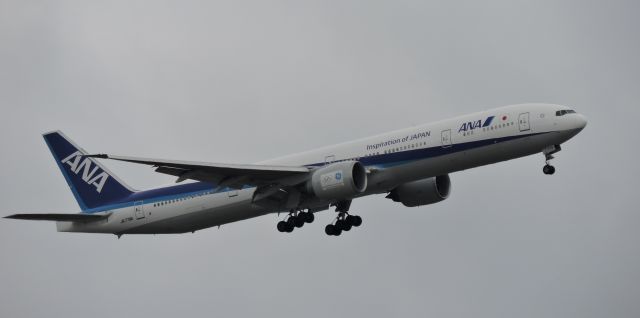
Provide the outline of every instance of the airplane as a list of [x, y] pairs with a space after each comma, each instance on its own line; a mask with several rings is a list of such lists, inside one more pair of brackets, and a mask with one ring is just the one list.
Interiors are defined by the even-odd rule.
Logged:
[[[336, 218], [324, 228], [327, 235], [338, 236], [362, 224], [362, 217], [349, 213], [352, 200], [369, 195], [380, 194], [407, 207], [419, 207], [443, 201], [449, 197], [451, 190], [450, 173], [540, 153], [545, 157], [544, 174], [551, 175], [556, 171], [550, 163], [563, 144], [583, 130], [587, 123], [586, 117], [565, 106], [548, 104], [522, 104], [503, 107], [391, 132], [253, 164], [227, 164], [142, 158], [104, 154], [92, 154], [82, 149], [60, 131], [46, 132], [43, 137], [81, 209], [79, 214], [16, 214], [5, 217], [12, 219], [56, 221], [57, 232], [105, 233], [120, 236], [127, 234], [170, 234], [187, 233], [268, 214], [285, 213], [287, 217], [276, 224], [277, 231], [287, 233], [314, 221], [314, 213], [335, 208]], [[106, 159], [153, 166], [156, 172], [177, 177], [175, 185], [140, 191], [132, 189], [100, 162]]]

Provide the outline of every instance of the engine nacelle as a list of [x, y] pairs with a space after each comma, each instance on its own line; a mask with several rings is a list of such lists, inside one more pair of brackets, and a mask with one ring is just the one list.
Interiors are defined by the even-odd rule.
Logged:
[[396, 202], [400, 202], [407, 207], [414, 207], [436, 203], [447, 199], [450, 193], [451, 187], [450, 179], [448, 175], [442, 175], [444, 176], [439, 176], [415, 181], [403, 184], [394, 189], [387, 197]]
[[366, 171], [363, 165], [356, 161], [348, 161], [335, 163], [319, 168], [312, 173], [311, 180], [307, 181], [306, 188], [307, 192], [311, 193], [321, 199], [330, 200], [349, 199], [365, 191], [367, 187], [367, 176]]

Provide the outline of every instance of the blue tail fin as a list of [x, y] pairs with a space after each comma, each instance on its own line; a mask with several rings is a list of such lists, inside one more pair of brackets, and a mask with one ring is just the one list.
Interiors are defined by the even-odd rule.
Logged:
[[96, 208], [118, 202], [122, 201], [135, 192], [94, 159], [85, 157], [88, 153], [76, 145], [60, 131], [45, 133], [43, 136], [46, 142], [74, 195], [78, 203], [83, 211]]

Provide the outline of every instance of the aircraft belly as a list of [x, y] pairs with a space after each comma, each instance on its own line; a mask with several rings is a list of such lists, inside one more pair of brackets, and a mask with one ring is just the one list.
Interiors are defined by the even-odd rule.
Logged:
[[129, 229], [120, 234], [161, 234], [182, 233], [191, 232], [211, 227], [239, 221], [267, 214], [269, 211], [252, 205], [250, 201], [241, 203], [189, 213], [149, 223], [145, 225]]

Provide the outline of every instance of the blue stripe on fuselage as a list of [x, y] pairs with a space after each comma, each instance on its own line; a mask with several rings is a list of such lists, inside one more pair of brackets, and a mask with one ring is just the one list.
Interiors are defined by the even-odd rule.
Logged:
[[160, 202], [183, 198], [199, 196], [210, 194], [237, 191], [234, 189], [228, 188], [224, 188], [216, 190], [217, 187], [210, 183], [202, 182], [194, 182], [179, 185], [136, 192], [120, 202], [115, 202], [108, 205], [84, 211], [81, 213], [94, 213], [117, 209], [132, 206], [138, 202], [142, 202], [145, 204]]

